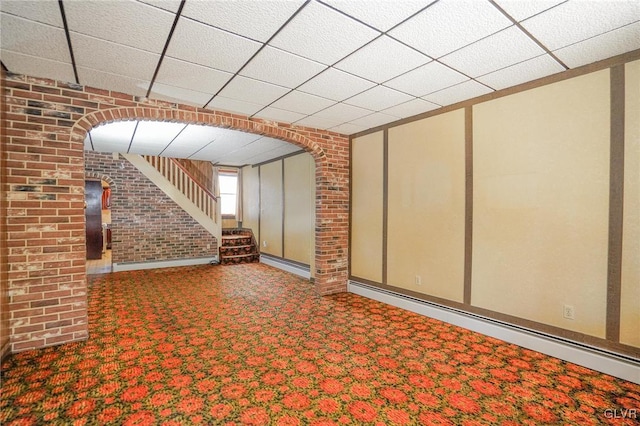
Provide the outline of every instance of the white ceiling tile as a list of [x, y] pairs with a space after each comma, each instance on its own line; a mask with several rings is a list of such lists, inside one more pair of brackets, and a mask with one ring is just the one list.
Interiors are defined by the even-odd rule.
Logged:
[[521, 21], [555, 6], [567, 0], [537, 0], [533, 1], [515, 0], [495, 0], [496, 3], [506, 12], [517, 21]]
[[95, 127], [90, 131], [93, 144], [95, 150], [103, 152], [118, 152], [127, 153], [133, 133], [137, 125], [137, 121], [119, 121]]
[[58, 2], [56, 1], [26, 0], [19, 1], [0, 1], [0, 11], [3, 12], [25, 18], [30, 20], [63, 28], [63, 23]]
[[472, 80], [470, 80], [465, 82], [428, 95], [423, 97], [423, 99], [433, 103], [445, 106], [469, 99], [486, 94], [491, 92], [492, 90], [483, 85]]
[[10, 51], [21, 54], [39, 57], [60, 62], [71, 62], [66, 40], [66, 36], [64, 30], [50, 25], [40, 23], [4, 13], [0, 13], [1, 34], [0, 41], [0, 48], [4, 51]]
[[344, 122], [348, 122], [372, 113], [375, 111], [342, 103], [338, 103], [330, 107], [319, 112], [313, 116], [340, 121], [338, 124]]
[[274, 0], [266, 1], [244, 0], [218, 1], [214, 2], [200, 1], [187, 1], [183, 10], [182, 15], [240, 35], [260, 41], [265, 42], [289, 19], [304, 2], [304, 0]]
[[375, 83], [369, 81], [334, 68], [329, 68], [320, 74], [298, 88], [298, 90], [324, 97], [337, 101], [341, 101], [375, 86]]
[[206, 105], [207, 108], [215, 110], [220, 110], [250, 116], [261, 110], [266, 105], [262, 105], [235, 99], [228, 98], [221, 96], [216, 96], [213, 100]]
[[382, 36], [338, 63], [335, 67], [372, 81], [379, 83], [386, 81], [430, 61], [428, 57], [395, 41], [386, 36]]
[[441, 58], [440, 61], [460, 71], [473, 78], [505, 67], [513, 65], [545, 53], [543, 49], [534, 42], [517, 27], [512, 26]]
[[181, 0], [138, 0], [147, 4], [175, 13], [179, 8]]
[[180, 17], [167, 50], [167, 56], [195, 63], [212, 68], [235, 73], [241, 68], [260, 47], [259, 43], [212, 27], [186, 18]]
[[324, 118], [315, 115], [313, 116], [309, 116], [295, 122], [294, 124], [296, 125], [314, 128], [319, 129], [326, 129], [334, 127], [339, 125], [345, 122], [345, 120]]
[[178, 135], [164, 151], [161, 155], [168, 157], [185, 158], [203, 148], [215, 139], [218, 133], [218, 128], [210, 126], [198, 125], [190, 124]]
[[93, 148], [90, 136], [89, 137], [90, 133], [87, 133], [84, 140], [84, 150], [87, 151], [93, 151]]
[[[76, 33], [71, 33], [71, 38], [74, 50], [74, 56], [78, 67], [83, 67], [90, 68], [113, 74], [145, 80], [151, 80], [161, 55], [118, 44], [83, 35]], [[80, 84], [87, 84], [81, 80]]]
[[640, 49], [640, 21], [634, 23], [569, 46], [557, 50], [552, 52], [569, 67], [573, 68], [634, 50]]
[[438, 58], [444, 55], [507, 27], [512, 24], [502, 13], [488, 2], [475, 0], [441, 0], [391, 31], [390, 35], [414, 47], [433, 58]]
[[352, 121], [350, 123], [357, 125], [363, 126], [368, 128], [372, 128], [393, 122], [398, 120], [398, 117], [378, 112], [366, 116]]
[[178, 60], [166, 56], [163, 61], [156, 79], [156, 83], [162, 83], [209, 94], [209, 98], [224, 86], [225, 83], [230, 80], [233, 74], [192, 63]]
[[636, 0], [620, 0], [618, 1], [569, 1], [524, 21], [522, 25], [545, 46], [552, 51], [640, 20], [640, 3]]
[[271, 106], [281, 109], [296, 112], [307, 115], [311, 115], [336, 103], [335, 101], [297, 91], [292, 91], [272, 104]]
[[350, 123], [343, 123], [343, 124], [330, 128], [329, 130], [346, 135], [350, 135], [363, 131], [367, 130], [368, 128], [364, 126], [361, 126]]
[[289, 89], [284, 87], [241, 76], [237, 76], [220, 92], [219, 96], [262, 105], [267, 105], [287, 93]]
[[504, 68], [477, 78], [477, 80], [497, 90], [513, 86], [564, 71], [563, 67], [549, 55], [545, 54], [509, 67]]
[[387, 82], [383, 85], [417, 96], [422, 96], [465, 81], [470, 78], [438, 62], [434, 61]]
[[77, 67], [80, 84], [91, 87], [114, 91], [136, 96], [145, 96], [150, 82], [147, 80], [133, 78], [84, 67]]
[[[333, 64], [379, 35], [380, 33], [319, 3], [311, 2], [280, 31], [269, 44], [284, 50], [327, 65]], [[304, 37], [299, 36], [304, 33]]]
[[323, 71], [326, 66], [316, 62], [308, 60], [281, 50], [267, 46], [257, 55], [251, 61], [241, 72], [242, 75], [285, 87], [294, 88]]
[[385, 32], [425, 7], [432, 3], [432, 1], [418, 0], [388, 1], [390, 0], [325, 0], [326, 3], [363, 22]]
[[159, 155], [180, 132], [184, 129], [186, 125], [182, 123], [163, 122], [155, 121], [139, 121], [131, 145], [129, 152], [144, 155]]
[[140, 2], [129, 0], [110, 1], [104, 0], [102, 1], [72, 1], [64, 3], [68, 26], [71, 31], [103, 39], [117, 43], [156, 53], [161, 53], [163, 49], [175, 18], [175, 14], [166, 11]]
[[383, 86], [377, 86], [344, 101], [344, 103], [365, 108], [370, 110], [379, 111], [411, 100], [413, 97], [390, 88]]
[[255, 117], [264, 119], [269, 120], [287, 123], [291, 123], [301, 119], [305, 117], [305, 114], [301, 114], [297, 112], [283, 110], [269, 106], [259, 112], [255, 114]]
[[201, 107], [207, 104], [211, 98], [211, 93], [206, 93], [173, 86], [156, 82], [155, 82], [151, 90], [150, 98], [186, 104]]
[[32, 76], [52, 79], [65, 82], [75, 82], [75, 77], [71, 62], [60, 62], [35, 56], [21, 54], [10, 51], [0, 50], [0, 56], [4, 65], [8, 68], [10, 72]]
[[422, 113], [436, 109], [440, 107], [439, 105], [426, 101], [422, 99], [415, 99], [395, 106], [381, 111], [381, 112], [401, 118], [411, 117]]

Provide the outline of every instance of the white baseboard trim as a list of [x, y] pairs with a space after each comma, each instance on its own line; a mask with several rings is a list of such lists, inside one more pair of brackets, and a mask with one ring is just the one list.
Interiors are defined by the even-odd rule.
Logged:
[[162, 261], [137, 262], [117, 263], [113, 263], [112, 268], [113, 272], [163, 268], [172, 267], [188, 266], [206, 264], [213, 262], [218, 263], [218, 256], [213, 256], [211, 257], [197, 258], [181, 259]]
[[636, 362], [611, 354], [606, 354], [596, 348], [591, 349], [564, 341], [532, 331], [513, 327], [501, 322], [476, 316], [450, 308], [380, 289], [354, 281], [348, 281], [348, 291], [355, 294], [436, 319], [539, 352], [635, 383], [640, 385], [640, 362]]
[[260, 262], [273, 267], [289, 272], [302, 277], [306, 279], [310, 279], [311, 277], [310, 271], [308, 267], [306, 268], [302, 266], [296, 265], [279, 259], [266, 256], [262, 254], [260, 257]]

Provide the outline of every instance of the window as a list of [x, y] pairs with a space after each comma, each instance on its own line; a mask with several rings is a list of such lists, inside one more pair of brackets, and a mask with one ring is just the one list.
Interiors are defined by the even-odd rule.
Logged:
[[219, 172], [219, 181], [221, 208], [221, 214], [224, 216], [236, 216], [237, 200], [237, 185], [238, 177], [236, 172]]

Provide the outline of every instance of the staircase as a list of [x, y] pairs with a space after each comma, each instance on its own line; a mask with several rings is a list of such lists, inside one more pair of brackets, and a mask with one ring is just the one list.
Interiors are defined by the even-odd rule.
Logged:
[[120, 154], [155, 184], [168, 196], [179, 205], [201, 225], [216, 238], [220, 245], [222, 231], [219, 208], [217, 197], [206, 188], [199, 184], [181, 164], [174, 159], [162, 157], [145, 156], [132, 154]]
[[245, 229], [240, 228], [236, 229], [222, 229], [222, 243], [219, 251], [221, 264], [229, 264], [252, 263], [259, 262], [260, 256], [256, 242], [251, 229]]

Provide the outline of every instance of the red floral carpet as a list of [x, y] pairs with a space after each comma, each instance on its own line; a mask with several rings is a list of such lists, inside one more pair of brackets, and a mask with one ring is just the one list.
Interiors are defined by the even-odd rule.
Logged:
[[90, 278], [89, 306], [90, 332], [89, 341], [12, 355], [4, 363], [0, 405], [0, 424], [93, 425], [187, 425], [191, 424], [266, 425], [339, 425], [343, 424], [416, 425], [638, 424], [638, 420], [621, 414], [640, 407], [640, 386], [431, 319], [350, 294], [320, 298], [314, 295], [312, 284], [287, 273], [259, 264], [207, 266], [117, 273]]

